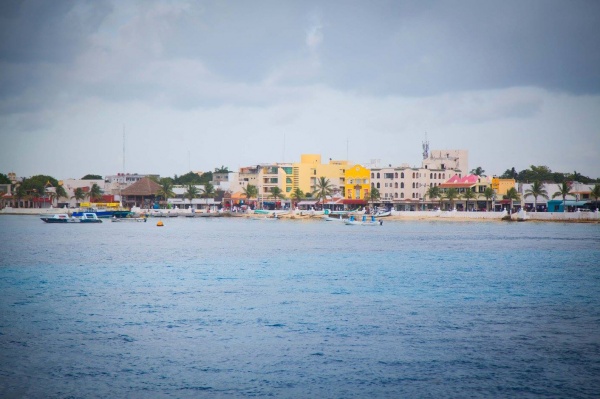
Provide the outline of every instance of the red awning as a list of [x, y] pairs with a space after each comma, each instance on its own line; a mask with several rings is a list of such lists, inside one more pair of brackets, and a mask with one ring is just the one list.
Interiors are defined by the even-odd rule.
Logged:
[[367, 205], [367, 201], [359, 199], [344, 199], [343, 202], [344, 204], [351, 205]]

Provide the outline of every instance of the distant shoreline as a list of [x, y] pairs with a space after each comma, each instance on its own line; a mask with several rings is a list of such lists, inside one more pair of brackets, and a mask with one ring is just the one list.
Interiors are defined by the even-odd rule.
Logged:
[[[517, 213], [510, 215], [510, 221], [506, 212], [461, 212], [455, 211], [451, 212], [431, 211], [403, 211], [393, 215], [375, 218], [378, 220], [394, 222], [411, 221], [469, 222], [511, 222], [515, 221], [522, 222], [585, 223], [600, 224], [600, 212], [594, 212], [531, 212], [524, 215]], [[0, 210], [0, 215], [27, 216], [35, 216], [73, 212], [75, 209], [55, 208], [36, 209], [32, 208], [18, 208], [8, 209]], [[301, 220], [320, 220], [326, 216], [319, 214], [313, 214], [309, 211], [298, 211], [294, 213], [286, 213], [278, 215], [278, 219]], [[239, 213], [220, 216], [226, 217], [231, 216], [245, 218], [272, 218], [272, 215], [249, 213]], [[183, 211], [179, 217], [185, 217]], [[156, 215], [150, 218], [158, 218]], [[371, 214], [366, 216], [370, 218]]]

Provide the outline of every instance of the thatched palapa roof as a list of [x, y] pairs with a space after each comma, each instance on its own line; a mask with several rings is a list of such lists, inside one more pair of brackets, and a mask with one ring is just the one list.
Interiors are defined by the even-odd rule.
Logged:
[[134, 183], [126, 188], [122, 190], [122, 196], [156, 196], [161, 188], [159, 184], [148, 178], [146, 176], [140, 180]]

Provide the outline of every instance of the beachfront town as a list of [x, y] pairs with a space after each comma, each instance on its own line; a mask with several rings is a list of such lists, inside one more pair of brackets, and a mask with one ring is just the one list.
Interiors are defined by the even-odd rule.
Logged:
[[[179, 184], [172, 178], [164, 178], [156, 174], [118, 173], [104, 177], [95, 175], [79, 179], [56, 180], [50, 176], [19, 178], [13, 171], [3, 176], [9, 180], [0, 185], [0, 213], [11, 213], [21, 209], [68, 209], [112, 205], [126, 208], [186, 210], [192, 212], [203, 212], [292, 209], [297, 210], [321, 210], [344, 211], [361, 209], [371, 212], [375, 210], [402, 211], [513, 212], [521, 210], [532, 212], [593, 212], [598, 208], [599, 184], [591, 182], [566, 181], [558, 183], [544, 179], [518, 183], [514, 176], [486, 176], [482, 168], [469, 169], [468, 150], [429, 150], [429, 142], [423, 142], [421, 165], [413, 166], [405, 163], [381, 165], [377, 160], [367, 164], [358, 164], [345, 160], [323, 160], [321, 154], [302, 154], [298, 162], [260, 164], [243, 167], [233, 171], [224, 166], [208, 173], [191, 172], [184, 176], [197, 178], [185, 184]], [[531, 167], [542, 175], [544, 167]]]

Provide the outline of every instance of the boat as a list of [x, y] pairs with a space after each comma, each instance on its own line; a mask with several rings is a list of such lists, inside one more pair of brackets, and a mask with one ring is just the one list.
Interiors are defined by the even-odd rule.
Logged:
[[55, 215], [41, 217], [41, 221], [42, 220], [47, 223], [73, 223], [77, 221], [70, 217], [66, 214], [53, 214]]
[[103, 221], [102, 220], [98, 218], [97, 214], [95, 213], [89, 212], [91, 213], [83, 213], [83, 215], [78, 218], [74, 219], [79, 222], [82, 223], [100, 223]]
[[352, 214], [347, 220], [343, 220], [346, 225], [352, 225], [373, 226], [378, 226], [383, 224], [383, 221], [379, 220], [380, 221], [376, 220], [375, 216], [371, 216], [371, 220], [367, 220], [367, 218], [364, 214], [361, 221], [356, 220], [354, 216]]
[[391, 216], [391, 211], [380, 211], [375, 214], [375, 217], [384, 217]]
[[80, 204], [80, 210], [72, 213], [73, 217], [81, 217], [85, 213], [94, 213], [100, 218], [108, 218], [115, 217], [120, 218], [130, 216], [132, 212], [124, 208], [122, 208], [118, 202], [104, 203], [94, 203], [86, 202]]

